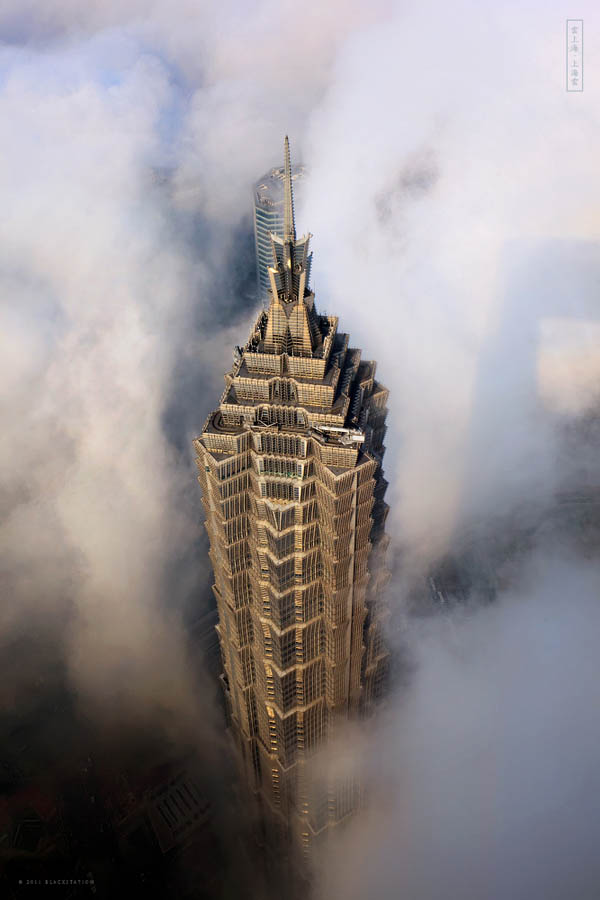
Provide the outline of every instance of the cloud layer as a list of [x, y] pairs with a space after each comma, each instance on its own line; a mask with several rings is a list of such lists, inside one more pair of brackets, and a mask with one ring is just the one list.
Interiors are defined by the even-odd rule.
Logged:
[[594, 898], [600, 874], [595, 847], [599, 822], [597, 746], [600, 726], [595, 710], [597, 663], [593, 637], [598, 626], [599, 566], [555, 546], [552, 563], [544, 545], [510, 588], [492, 606], [412, 624], [405, 636], [414, 669], [411, 686], [404, 685], [379, 724], [376, 741], [363, 751], [359, 768], [371, 783], [371, 810], [356, 820], [334, 846], [321, 873], [319, 897], [431, 898], [453, 897], [493, 900], [536, 898]]

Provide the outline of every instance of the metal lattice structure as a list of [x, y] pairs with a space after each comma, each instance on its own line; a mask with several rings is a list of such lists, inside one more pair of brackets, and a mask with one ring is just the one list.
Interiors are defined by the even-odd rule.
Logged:
[[349, 781], [329, 786], [320, 797], [308, 788], [304, 775], [307, 761], [330, 740], [338, 725], [368, 709], [383, 690], [389, 660], [381, 634], [383, 584], [386, 580], [384, 524], [387, 512], [382, 462], [388, 392], [375, 378], [375, 363], [361, 361], [361, 351], [349, 348], [349, 335], [338, 332], [338, 318], [318, 314], [308, 282], [310, 234], [297, 239], [295, 231], [289, 146], [285, 138], [285, 210], [283, 236], [271, 234], [270, 306], [260, 314], [246, 346], [238, 349], [219, 407], [209, 416], [195, 444], [213, 567], [223, 665], [222, 679], [231, 726], [247, 781], [267, 811], [308, 848], [316, 835], [345, 819], [359, 803], [360, 790]]

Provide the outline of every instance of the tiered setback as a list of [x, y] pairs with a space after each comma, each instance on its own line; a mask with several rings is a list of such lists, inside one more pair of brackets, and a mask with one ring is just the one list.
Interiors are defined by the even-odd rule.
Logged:
[[348, 335], [337, 333], [338, 318], [317, 315], [306, 279], [309, 240], [289, 233], [282, 240], [273, 236], [270, 309], [260, 314], [247, 345], [238, 352], [218, 409], [211, 414], [195, 444], [214, 574], [224, 672], [222, 678], [230, 721], [249, 784], [286, 831], [292, 830], [308, 848], [315, 835], [345, 819], [357, 805], [360, 791], [348, 780], [329, 786], [320, 796], [307, 786], [305, 763], [330, 739], [338, 724], [368, 709], [383, 691], [389, 660], [381, 635], [383, 585], [386, 580], [384, 524], [387, 512], [382, 464], [388, 391], [375, 380], [375, 363], [361, 361], [361, 352], [348, 347]]
[[[375, 364], [358, 362], [359, 351], [347, 350], [347, 335], [339, 335], [337, 361], [302, 358], [311, 370], [304, 376], [289, 376], [289, 361], [283, 355], [266, 357], [283, 379], [258, 370], [263, 356], [247, 348], [228, 379], [221, 407], [210, 416], [196, 444], [219, 616], [219, 632], [224, 664], [223, 682], [234, 733], [247, 767], [247, 779], [286, 820], [301, 811], [305, 841], [332, 819], [345, 816], [353, 804], [328, 804], [324, 824], [299, 804], [296, 764], [303, 753], [317, 748], [327, 738], [337, 716], [347, 717], [380, 695], [387, 668], [387, 655], [372, 601], [386, 576], [382, 558], [377, 565], [373, 546], [381, 545], [387, 507], [383, 500], [385, 482], [381, 470], [387, 391], [374, 380]], [[352, 397], [361, 396], [356, 433], [320, 431], [324, 424], [343, 428]], [[353, 374], [340, 394], [330, 393], [329, 409], [323, 403], [328, 380], [339, 388], [340, 373], [346, 371], [346, 356]], [[289, 400], [276, 405], [270, 398], [284, 393], [313, 403]], [[327, 320], [334, 335], [337, 320]]]

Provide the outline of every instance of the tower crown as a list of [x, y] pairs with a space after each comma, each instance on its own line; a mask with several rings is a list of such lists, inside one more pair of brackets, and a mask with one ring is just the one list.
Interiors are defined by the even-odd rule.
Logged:
[[264, 344], [270, 352], [303, 355], [311, 355], [323, 341], [314, 305], [314, 295], [310, 290], [308, 282], [313, 253], [309, 253], [310, 233], [297, 238], [295, 224], [289, 141], [286, 134], [284, 142], [284, 220], [283, 237], [271, 232], [270, 236], [273, 256], [273, 265], [269, 268], [270, 290], [270, 303]]

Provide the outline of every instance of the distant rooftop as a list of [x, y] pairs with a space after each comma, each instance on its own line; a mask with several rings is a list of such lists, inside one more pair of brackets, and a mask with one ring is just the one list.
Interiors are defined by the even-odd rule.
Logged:
[[[255, 192], [255, 201], [261, 205], [266, 207], [283, 205], [284, 195], [284, 166], [280, 167], [274, 167], [257, 181], [254, 188]], [[292, 166], [292, 181], [301, 180], [306, 174], [306, 167], [302, 165]]]

